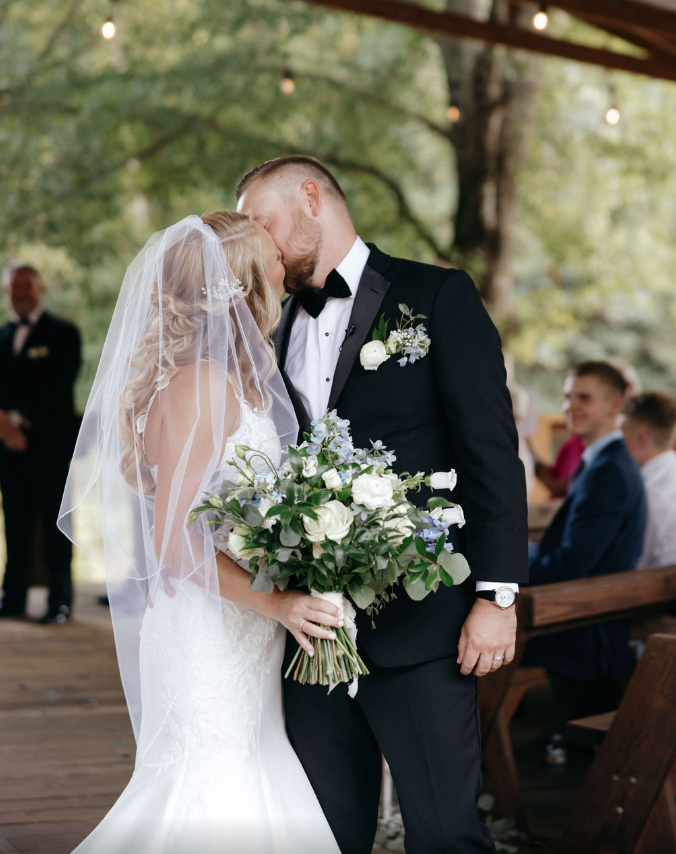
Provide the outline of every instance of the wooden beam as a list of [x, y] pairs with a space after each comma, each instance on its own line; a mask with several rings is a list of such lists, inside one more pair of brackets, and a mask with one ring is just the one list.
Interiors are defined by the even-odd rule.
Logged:
[[[547, 7], [560, 9], [580, 18], [584, 18], [595, 25], [602, 28], [613, 27], [625, 30], [649, 29], [661, 34], [676, 36], [676, 13], [654, 5], [633, 0], [593, 0], [548, 0]], [[533, 6], [533, 0], [511, 0], [522, 5]]]
[[438, 12], [415, 4], [388, 0], [305, 0], [310, 4], [336, 10], [371, 16], [379, 19], [412, 27], [438, 37], [451, 38], [470, 38], [490, 44], [500, 44], [510, 48], [567, 59], [603, 67], [676, 82], [676, 63], [622, 54], [607, 50], [589, 47], [520, 30], [455, 14]]

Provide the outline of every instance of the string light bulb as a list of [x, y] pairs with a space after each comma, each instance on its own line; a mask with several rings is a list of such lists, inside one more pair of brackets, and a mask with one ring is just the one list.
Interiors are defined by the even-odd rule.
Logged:
[[287, 70], [284, 73], [279, 85], [280, 87], [280, 91], [285, 95], [289, 96], [295, 93], [295, 82], [291, 71]]
[[108, 40], [112, 39], [116, 34], [116, 27], [111, 17], [103, 24], [101, 32], [104, 38]]
[[449, 122], [454, 123], [458, 122], [460, 118], [460, 111], [458, 106], [452, 104], [447, 111], [447, 118]]
[[548, 25], [549, 20], [548, 17], [546, 3], [541, 3], [538, 12], [535, 13], [532, 20], [533, 26], [536, 30], [541, 31], [545, 30]]
[[620, 114], [619, 110], [616, 106], [612, 106], [607, 109], [605, 116], [605, 119], [608, 124], [613, 126], [618, 124], [620, 120]]

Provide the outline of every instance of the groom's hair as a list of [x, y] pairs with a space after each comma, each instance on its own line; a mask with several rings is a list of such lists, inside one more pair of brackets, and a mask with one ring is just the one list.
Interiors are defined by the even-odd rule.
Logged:
[[323, 192], [347, 204], [346, 198], [338, 182], [331, 172], [319, 161], [313, 157], [302, 155], [291, 155], [267, 161], [246, 173], [240, 180], [236, 189], [236, 197], [238, 201], [252, 183], [261, 178], [279, 178], [279, 187], [283, 195], [290, 195], [295, 191], [295, 187], [309, 179], [315, 180]]

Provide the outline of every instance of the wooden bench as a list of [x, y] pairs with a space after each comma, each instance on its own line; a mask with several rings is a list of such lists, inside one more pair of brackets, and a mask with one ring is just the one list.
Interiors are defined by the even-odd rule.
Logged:
[[676, 802], [674, 797], [676, 777], [676, 636], [656, 634], [650, 636], [644, 652], [617, 711], [569, 722], [566, 735], [588, 744], [601, 744], [594, 763], [587, 776], [558, 849], [558, 854], [611, 854], [666, 854], [676, 851]]
[[666, 567], [639, 570], [523, 588], [517, 601], [518, 627], [514, 662], [479, 680], [479, 696], [486, 767], [484, 790], [496, 796], [496, 814], [517, 818], [518, 827], [528, 833], [528, 822], [521, 802], [519, 776], [514, 760], [509, 730], [510, 721], [529, 685], [547, 678], [541, 668], [517, 668], [529, 638], [542, 634], [582, 627], [634, 616], [641, 616], [662, 611], [670, 604], [676, 602], [676, 565]]

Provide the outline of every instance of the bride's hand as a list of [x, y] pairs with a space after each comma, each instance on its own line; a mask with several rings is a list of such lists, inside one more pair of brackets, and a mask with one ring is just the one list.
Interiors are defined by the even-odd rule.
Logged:
[[319, 625], [338, 627], [344, 625], [338, 608], [326, 601], [298, 591], [277, 592], [273, 616], [291, 633], [305, 651], [310, 655], [314, 655], [314, 648], [307, 635], [324, 639], [335, 639], [335, 633], [322, 627]]

